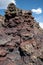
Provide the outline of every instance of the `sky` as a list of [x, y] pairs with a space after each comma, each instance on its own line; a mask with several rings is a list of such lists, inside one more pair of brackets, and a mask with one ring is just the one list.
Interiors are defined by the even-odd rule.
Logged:
[[36, 21], [40, 23], [39, 24], [43, 29], [43, 0], [0, 0], [0, 14], [2, 15], [6, 14], [4, 13], [5, 11], [5, 9], [7, 9], [8, 4], [12, 2], [19, 8], [25, 10], [31, 10], [33, 13], [32, 14], [35, 18]]

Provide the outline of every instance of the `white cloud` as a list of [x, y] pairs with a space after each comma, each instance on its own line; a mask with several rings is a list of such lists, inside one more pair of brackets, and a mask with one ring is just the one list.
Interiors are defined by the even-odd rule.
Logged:
[[16, 1], [14, 0], [0, 0], [0, 9], [6, 9], [9, 3], [14, 3], [16, 6]]
[[43, 28], [43, 22], [39, 22], [40, 27]]
[[36, 14], [41, 14], [42, 13], [42, 9], [40, 8], [36, 9], [32, 9], [32, 12]]
[[39, 21], [43, 21], [42, 18], [42, 16], [38, 16], [40, 17], [36, 17], [35, 19], [38, 23], [39, 22], [39, 24], [42, 29], [43, 27], [43, 22], [41, 22]]

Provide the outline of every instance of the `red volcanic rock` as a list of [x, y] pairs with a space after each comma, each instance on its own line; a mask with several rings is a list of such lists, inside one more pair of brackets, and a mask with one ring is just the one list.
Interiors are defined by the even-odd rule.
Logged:
[[10, 62], [5, 65], [17, 65], [15, 63], [11, 62]]
[[6, 60], [6, 57], [0, 57], [0, 62], [2, 62]]
[[2, 57], [6, 56], [8, 52], [4, 49], [0, 48], [0, 57]]
[[32, 12], [30, 11], [21, 10], [16, 7], [12, 2], [11, 4], [9, 4], [7, 9], [5, 13], [5, 16], [4, 17], [0, 16], [0, 65], [43, 65], [43, 30], [40, 28], [39, 23], [37, 23], [32, 15]]

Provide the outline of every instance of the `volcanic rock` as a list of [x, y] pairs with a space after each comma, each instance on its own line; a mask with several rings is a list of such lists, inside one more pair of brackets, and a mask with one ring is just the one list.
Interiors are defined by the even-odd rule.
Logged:
[[36, 22], [36, 21], [32, 15], [32, 13], [29, 9], [29, 11], [22, 10], [18, 8], [12, 3], [11, 2], [8, 6], [4, 16], [0, 16], [0, 65], [43, 65], [43, 29], [40, 28], [42, 27], [40, 27], [38, 22]]

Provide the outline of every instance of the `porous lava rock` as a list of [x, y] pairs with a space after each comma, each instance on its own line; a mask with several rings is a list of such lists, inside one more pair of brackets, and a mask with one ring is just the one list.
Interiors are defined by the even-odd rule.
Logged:
[[37, 23], [36, 21], [32, 15], [32, 13], [29, 9], [29, 11], [21, 10], [18, 8], [12, 3], [11, 2], [8, 6], [4, 16], [5, 17], [1, 16], [0, 17], [0, 65], [43, 65], [43, 31], [39, 25], [38, 21]]

